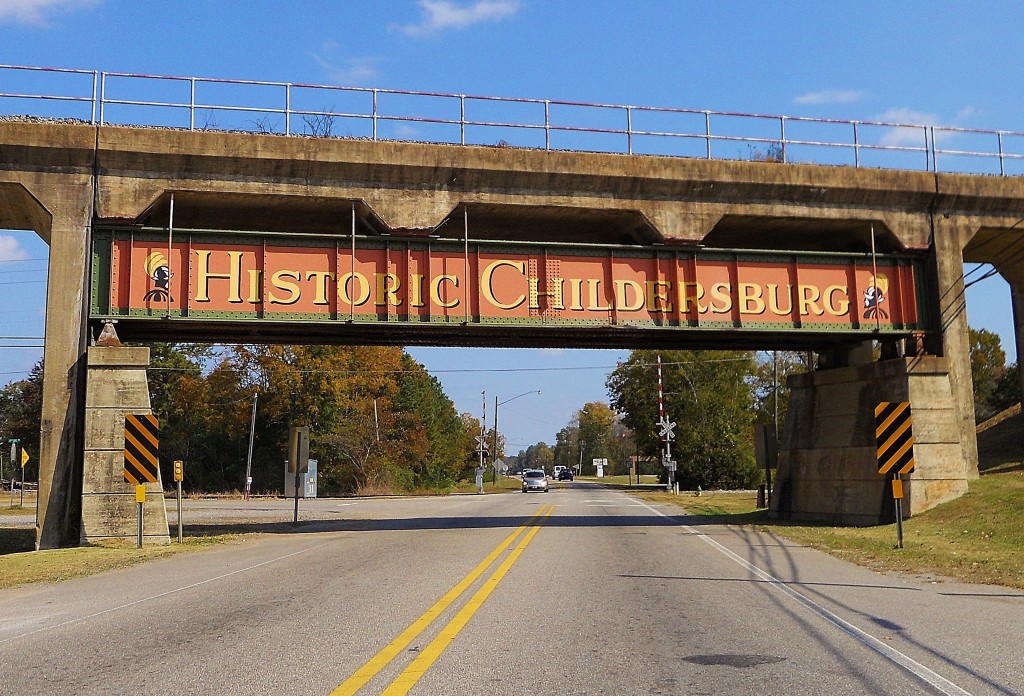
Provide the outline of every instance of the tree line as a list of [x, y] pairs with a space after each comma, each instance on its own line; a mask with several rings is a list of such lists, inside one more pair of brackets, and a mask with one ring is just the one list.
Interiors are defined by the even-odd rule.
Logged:
[[[324, 495], [448, 490], [462, 480], [472, 480], [478, 461], [476, 437], [482, 433], [479, 419], [467, 413], [459, 414], [437, 379], [401, 348], [364, 346], [204, 346], [180, 343], [152, 343], [148, 374], [152, 407], [161, 424], [161, 461], [163, 481], [171, 482], [170, 463], [179, 458], [185, 462], [185, 485], [189, 491], [218, 492], [243, 489], [251, 435], [253, 492], [275, 493], [282, 490], [288, 427], [303, 424], [311, 429], [310, 457], [318, 460], [318, 489]], [[784, 423], [787, 404], [786, 376], [810, 369], [806, 354], [779, 352], [677, 350], [661, 352], [665, 417], [676, 424], [671, 452], [679, 467], [675, 477], [684, 488], [748, 488], [761, 482], [763, 473], [754, 462], [752, 434], [754, 423]], [[590, 402], [575, 410], [552, 444], [540, 442], [505, 460], [512, 470], [569, 466], [593, 475], [595, 458], [607, 460], [607, 474], [625, 474], [630, 461], [643, 473], [665, 475], [659, 459], [664, 449], [658, 426], [657, 351], [636, 350], [607, 376], [608, 402]], [[970, 329], [971, 359], [977, 417], [980, 421], [1020, 401], [1020, 382], [1015, 365], [1006, 365], [998, 334]], [[6, 440], [15, 436], [33, 456], [26, 468], [26, 480], [37, 480], [43, 368], [41, 360], [26, 377], [0, 388], [0, 434], [7, 460]], [[491, 458], [504, 456], [505, 439], [490, 430], [484, 433]], [[255, 402], [255, 425], [250, 422]]]

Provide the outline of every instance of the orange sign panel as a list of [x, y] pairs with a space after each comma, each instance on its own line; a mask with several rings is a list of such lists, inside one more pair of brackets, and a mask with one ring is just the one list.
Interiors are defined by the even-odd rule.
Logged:
[[646, 249], [508, 246], [447, 243], [360, 241], [360, 245], [300, 245], [269, 237], [260, 243], [213, 243], [192, 235], [185, 241], [142, 241], [136, 238], [113, 238], [110, 243], [109, 315], [381, 321], [461, 321], [473, 323], [526, 323], [787, 328], [906, 330], [918, 327], [914, 266], [905, 259], [800, 255], [741, 254], [721, 251], [667, 252]]

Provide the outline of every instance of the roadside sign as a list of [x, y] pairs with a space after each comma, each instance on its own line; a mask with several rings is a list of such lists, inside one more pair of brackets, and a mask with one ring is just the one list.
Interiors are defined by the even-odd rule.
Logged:
[[179, 482], [183, 480], [183, 460], [174, 460], [173, 465], [173, 481]]
[[290, 473], [296, 473], [296, 465], [298, 466], [297, 473], [305, 473], [308, 471], [309, 453], [309, 427], [296, 427], [292, 426], [289, 432], [289, 449], [288, 464]]
[[22, 449], [21, 452], [21, 467], [24, 468], [27, 463], [30, 459], [30, 457], [26, 450]]
[[912, 420], [910, 402], [880, 402], [875, 408], [876, 437], [878, 469], [878, 474], [887, 474], [891, 472], [897, 475], [907, 474], [914, 471]]
[[154, 414], [126, 414], [124, 436], [124, 481], [138, 485], [147, 482], [157, 482], [159, 475], [159, 422]]

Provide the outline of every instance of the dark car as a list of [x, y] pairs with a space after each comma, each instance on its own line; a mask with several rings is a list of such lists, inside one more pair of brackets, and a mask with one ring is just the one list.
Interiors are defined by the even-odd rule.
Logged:
[[566, 467], [559, 472], [558, 477], [558, 481], [566, 481], [564, 480], [572, 481], [574, 478], [573, 469]]

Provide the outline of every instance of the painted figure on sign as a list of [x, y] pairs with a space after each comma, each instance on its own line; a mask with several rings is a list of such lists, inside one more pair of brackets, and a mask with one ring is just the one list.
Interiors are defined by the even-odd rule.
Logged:
[[148, 255], [145, 264], [145, 271], [153, 281], [154, 287], [145, 294], [144, 300], [159, 302], [173, 300], [169, 294], [169, 288], [170, 280], [173, 275], [166, 259], [160, 250]]
[[889, 315], [881, 306], [886, 300], [886, 293], [889, 285], [887, 277], [883, 274], [879, 274], [876, 276], [872, 276], [869, 280], [869, 286], [864, 293], [864, 308], [865, 306], [864, 319], [870, 319], [879, 318], [888, 319]]

